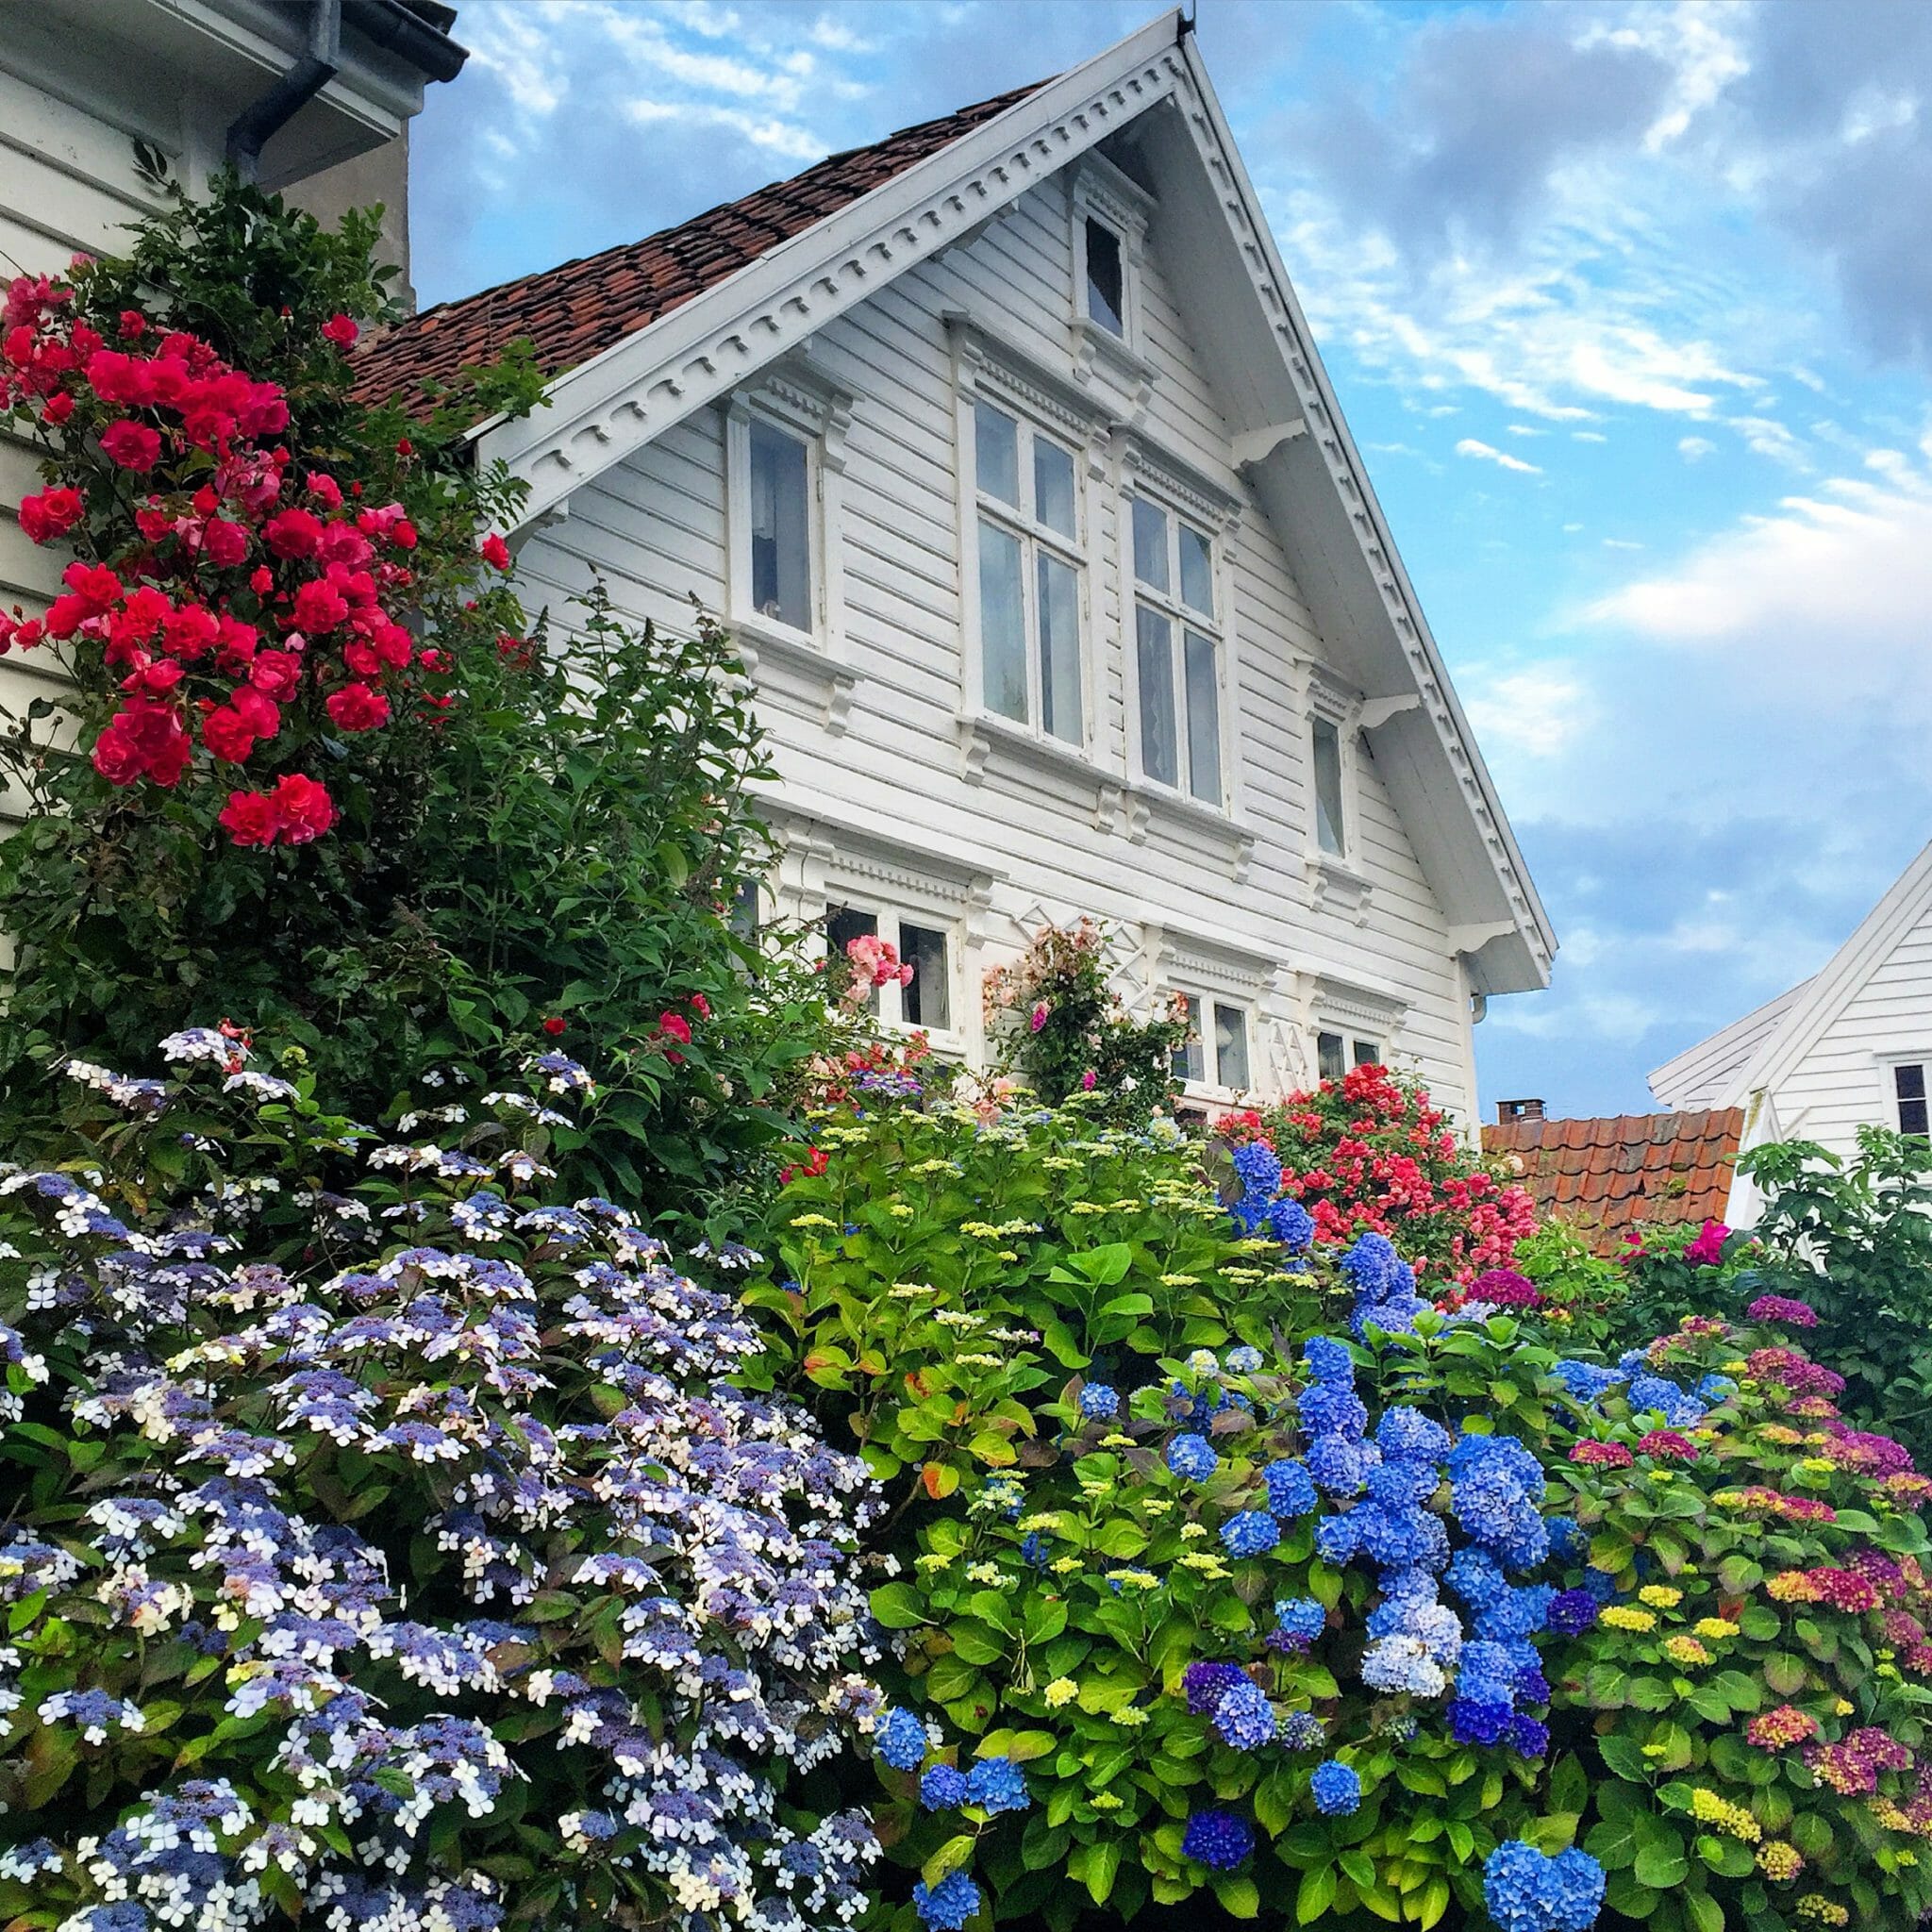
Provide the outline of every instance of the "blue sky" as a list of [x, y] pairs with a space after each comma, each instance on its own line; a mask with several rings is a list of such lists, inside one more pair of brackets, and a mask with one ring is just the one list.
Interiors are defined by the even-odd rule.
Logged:
[[[1550, 992], [1496, 1001], [1477, 1038], [1485, 1095], [1539, 1094], [1564, 1114], [1647, 1108], [1646, 1070], [1819, 966], [1932, 831], [1932, 8], [1910, 0], [1818, 0], [1381, 6], [1341, 0], [1199, 0], [1201, 46], [1563, 947]], [[458, 30], [475, 56], [457, 85], [433, 89], [414, 139], [415, 277], [425, 304], [637, 236], [896, 127], [1071, 65], [1152, 15], [1113, 0], [468, 0]]]

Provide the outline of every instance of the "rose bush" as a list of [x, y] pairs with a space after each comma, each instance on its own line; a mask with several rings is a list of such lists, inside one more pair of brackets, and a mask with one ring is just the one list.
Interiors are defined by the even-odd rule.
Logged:
[[[862, 1815], [806, 1802], [810, 1773], [876, 1714], [864, 1593], [849, 1552], [877, 1506], [871, 1477], [787, 1401], [729, 1387], [759, 1342], [727, 1293], [699, 1286], [625, 1210], [598, 1198], [563, 1205], [548, 1186], [547, 1141], [591, 1083], [565, 1056], [533, 1057], [523, 1080], [480, 1095], [441, 1088], [385, 1141], [318, 1109], [306, 1074], [266, 1072], [233, 1029], [173, 1037], [164, 1077], [129, 1078], [77, 1062], [64, 1075], [87, 1103], [70, 1159], [0, 1179], [0, 1341], [10, 1408], [0, 1436], [10, 1502], [0, 1554], [9, 1647], [0, 1657], [0, 1911], [13, 1926], [114, 1932], [193, 1923], [253, 1926], [290, 1917], [425, 1932], [503, 1925], [732, 1922], [773, 1931], [846, 1922], [861, 1907], [874, 1835]], [[360, 1178], [329, 1187], [350, 1146]]]

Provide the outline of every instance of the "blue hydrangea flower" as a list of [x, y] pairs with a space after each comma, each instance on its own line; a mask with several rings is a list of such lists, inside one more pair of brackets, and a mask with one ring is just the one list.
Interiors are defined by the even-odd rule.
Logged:
[[924, 1724], [916, 1713], [904, 1707], [892, 1707], [876, 1724], [874, 1740], [875, 1752], [891, 1768], [902, 1771], [916, 1770], [927, 1754], [928, 1739]]
[[1589, 1539], [1574, 1517], [1555, 1517], [1547, 1520], [1553, 1557], [1565, 1562], [1579, 1559], [1589, 1552]]
[[1024, 1561], [1038, 1568], [1043, 1568], [1050, 1559], [1051, 1541], [1037, 1532], [1029, 1532], [1023, 1540], [1020, 1552]]
[[1254, 1826], [1239, 1815], [1215, 1808], [1193, 1813], [1188, 1821], [1181, 1847], [1183, 1856], [1215, 1871], [1231, 1871], [1244, 1862], [1253, 1852], [1255, 1841]]
[[1254, 1374], [1261, 1369], [1264, 1358], [1260, 1351], [1251, 1345], [1241, 1344], [1230, 1351], [1226, 1359], [1226, 1365], [1229, 1371], [1239, 1374]]
[[1451, 1436], [1443, 1426], [1419, 1409], [1407, 1406], [1392, 1406], [1384, 1412], [1374, 1437], [1386, 1458], [1440, 1463], [1448, 1457], [1454, 1445]]
[[1292, 1643], [1304, 1647], [1312, 1642], [1325, 1627], [1327, 1612], [1321, 1603], [1311, 1598], [1278, 1600], [1275, 1605], [1277, 1629]]
[[1343, 1567], [1354, 1559], [1359, 1549], [1359, 1533], [1352, 1512], [1325, 1518], [1317, 1527], [1315, 1541], [1316, 1553], [1324, 1562], [1337, 1568]]
[[912, 1894], [914, 1907], [922, 1923], [933, 1932], [961, 1932], [967, 1923], [980, 1909], [980, 1895], [977, 1888], [964, 1873], [955, 1871], [929, 1889], [923, 1882], [915, 1883]]
[[1307, 1466], [1299, 1459], [1282, 1458], [1269, 1464], [1262, 1472], [1267, 1492], [1267, 1507], [1276, 1518], [1291, 1519], [1311, 1513], [1318, 1506], [1318, 1495]]
[[1311, 1777], [1310, 1790], [1317, 1811], [1324, 1816], [1340, 1816], [1351, 1814], [1358, 1808], [1363, 1794], [1359, 1775], [1354, 1769], [1336, 1759], [1329, 1759], [1317, 1767]]
[[1355, 1495], [1362, 1489], [1364, 1477], [1364, 1462], [1359, 1447], [1340, 1435], [1322, 1435], [1312, 1439], [1306, 1460], [1311, 1476], [1321, 1490], [1330, 1495], [1343, 1497]]
[[1481, 1611], [1477, 1619], [1477, 1636], [1498, 1640], [1530, 1637], [1544, 1628], [1556, 1592], [1547, 1584], [1505, 1590]]
[[1298, 1710], [1286, 1713], [1280, 1720], [1279, 1734], [1282, 1744], [1291, 1751], [1305, 1751], [1323, 1748], [1326, 1741], [1326, 1729], [1322, 1721], [1310, 1712]]
[[1667, 1425], [1676, 1428], [1690, 1426], [1701, 1421], [1706, 1407], [1696, 1397], [1666, 1378], [1653, 1374], [1639, 1374], [1632, 1379], [1627, 1396], [1633, 1413], [1656, 1412], [1661, 1414]]
[[1353, 1356], [1346, 1344], [1326, 1336], [1315, 1336], [1306, 1341], [1303, 1357], [1314, 1381], [1341, 1388], [1351, 1388], [1354, 1382], [1355, 1363]]
[[1459, 1697], [1480, 1703], [1500, 1703], [1507, 1707], [1514, 1694], [1515, 1665], [1507, 1648], [1496, 1641], [1477, 1641], [1463, 1645], [1457, 1670], [1457, 1690]]
[[1190, 1713], [1196, 1716], [1211, 1716], [1225, 1693], [1239, 1683], [1248, 1681], [1245, 1673], [1232, 1663], [1203, 1661], [1191, 1662], [1183, 1671], [1182, 1685]]
[[1549, 1372], [1550, 1376], [1560, 1384], [1573, 1400], [1585, 1407], [1592, 1406], [1613, 1388], [1628, 1378], [1626, 1372], [1568, 1358], [1557, 1360]]
[[1013, 1761], [1003, 1756], [994, 1756], [974, 1761], [966, 1777], [967, 1801], [990, 1813], [1025, 1810], [1031, 1801], [1023, 1773]]
[[1233, 1165], [1246, 1195], [1269, 1201], [1279, 1191], [1282, 1174], [1281, 1161], [1273, 1149], [1257, 1141], [1237, 1150], [1233, 1156]]
[[1501, 1843], [1484, 1863], [1484, 1903], [1501, 1932], [1587, 1932], [1601, 1912], [1606, 1888], [1605, 1870], [1594, 1858], [1575, 1846], [1550, 1857], [1522, 1840]]
[[1368, 1421], [1367, 1407], [1348, 1385], [1337, 1383], [1317, 1383], [1302, 1392], [1297, 1402], [1298, 1416], [1305, 1428], [1316, 1435], [1338, 1435], [1351, 1441], [1362, 1440]]
[[1257, 1557], [1275, 1547], [1280, 1538], [1279, 1528], [1274, 1517], [1266, 1511], [1257, 1509], [1241, 1511], [1226, 1520], [1221, 1527], [1221, 1540], [1230, 1555], [1238, 1558]]
[[929, 1768], [922, 1776], [920, 1788], [920, 1801], [924, 1809], [935, 1811], [957, 1808], [967, 1801], [967, 1778], [951, 1765], [939, 1764]]
[[1531, 1717], [1519, 1715], [1512, 1720], [1509, 1736], [1509, 1747], [1519, 1756], [1526, 1759], [1540, 1759], [1548, 1754], [1551, 1735], [1546, 1724]]
[[1292, 1254], [1305, 1254], [1312, 1243], [1315, 1233], [1315, 1223], [1307, 1208], [1298, 1201], [1289, 1196], [1281, 1196], [1271, 1204], [1268, 1216], [1270, 1233]]
[[1507, 1734], [1514, 1720], [1509, 1703], [1484, 1703], [1458, 1696], [1451, 1699], [1446, 1708], [1452, 1737], [1457, 1742], [1492, 1745], [1501, 1742]]
[[1190, 1481], [1205, 1481], [1213, 1474], [1219, 1464], [1219, 1457], [1207, 1440], [1199, 1434], [1189, 1433], [1176, 1436], [1169, 1446], [1166, 1457], [1168, 1467], [1176, 1474]]
[[1083, 1388], [1078, 1398], [1078, 1406], [1082, 1414], [1091, 1419], [1103, 1420], [1116, 1417], [1120, 1408], [1120, 1399], [1117, 1391], [1109, 1386], [1099, 1383], [1090, 1383]]
[[1214, 1709], [1212, 1726], [1227, 1743], [1240, 1750], [1252, 1752], [1274, 1741], [1277, 1728], [1276, 1717], [1264, 1690], [1245, 1674], [1224, 1693]]
[[1565, 1637], [1578, 1635], [1593, 1626], [1599, 1617], [1599, 1604], [1593, 1593], [1585, 1588], [1562, 1591], [1552, 1600], [1546, 1619], [1547, 1626], [1552, 1632]]

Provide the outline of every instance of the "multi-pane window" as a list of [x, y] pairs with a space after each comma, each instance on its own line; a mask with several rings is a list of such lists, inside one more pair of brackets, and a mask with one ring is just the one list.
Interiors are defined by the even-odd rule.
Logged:
[[1121, 238], [1106, 225], [1091, 217], [1085, 221], [1086, 309], [1089, 320], [1119, 338], [1125, 335], [1124, 274]]
[[980, 651], [983, 702], [987, 710], [1073, 744], [1083, 742], [1082, 584], [1075, 461], [1072, 451], [1029, 423], [981, 397], [974, 403], [974, 423], [977, 505]]
[[895, 981], [874, 989], [869, 1008], [883, 1023], [897, 1023], [936, 1032], [949, 1032], [953, 1026], [949, 935], [943, 926], [893, 912], [835, 904], [827, 906], [825, 920], [826, 950], [833, 957], [845, 957], [851, 941], [867, 938], [883, 938], [892, 945], [902, 965], [912, 968], [911, 976], [902, 985]]
[[814, 628], [810, 499], [811, 486], [809, 450], [806, 441], [757, 416], [749, 425], [750, 554], [749, 575], [753, 611], [803, 632]]
[[1174, 1051], [1173, 1069], [1175, 1077], [1192, 1086], [1212, 1084], [1232, 1091], [1248, 1088], [1250, 1072], [1247, 1010], [1242, 1006], [1184, 991], [1190, 1028], [1189, 1040]]
[[1317, 1066], [1318, 1075], [1323, 1080], [1341, 1080], [1351, 1065], [1378, 1064], [1382, 1058], [1378, 1042], [1358, 1037], [1351, 1040], [1339, 1032], [1324, 1030], [1316, 1034]]
[[1317, 842], [1321, 853], [1341, 858], [1346, 854], [1346, 832], [1341, 750], [1339, 727], [1330, 720], [1318, 716], [1312, 720], [1310, 736]]
[[1141, 767], [1146, 776], [1219, 808], [1224, 796], [1221, 730], [1221, 626], [1217, 614], [1213, 543], [1210, 537], [1151, 499], [1130, 498]]
[[1928, 1098], [1924, 1062], [1893, 1064], [1891, 1074], [1899, 1132], [1907, 1135], [1927, 1139], [1932, 1121], [1928, 1119]]

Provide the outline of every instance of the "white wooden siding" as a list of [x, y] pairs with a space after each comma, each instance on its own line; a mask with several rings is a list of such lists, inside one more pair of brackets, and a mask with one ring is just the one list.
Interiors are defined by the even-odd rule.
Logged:
[[[759, 671], [786, 812], [861, 828], [872, 841], [992, 874], [991, 902], [972, 919], [976, 941], [955, 991], [973, 1015], [982, 971], [1019, 949], [1034, 917], [1089, 914], [1133, 932], [1157, 924], [1184, 945], [1197, 939], [1282, 967], [1282, 996], [1269, 1003], [1292, 1022], [1294, 1056], [1257, 1069], [1257, 1087], [1273, 1091], [1312, 1074], [1305, 1002], [1314, 974], [1358, 984], [1407, 1009], [1393, 1058], [1417, 1067], [1442, 1101], [1468, 1121], [1474, 1102], [1466, 989], [1441, 915], [1364, 745], [1359, 750], [1351, 861], [1373, 887], [1361, 923], [1317, 906], [1308, 881], [1307, 666], [1332, 664], [1274, 535], [1232, 463], [1227, 432], [1173, 292], [1150, 255], [1141, 290], [1142, 341], [1158, 372], [1142, 434], [1148, 445], [1187, 464], [1246, 505], [1228, 561], [1238, 681], [1226, 711], [1241, 823], [1254, 841], [1244, 881], [1235, 877], [1235, 840], [1191, 813], [1153, 808], [1143, 840], [1095, 825], [1095, 784], [1062, 760], [991, 759], [980, 783], [968, 783], [961, 759], [960, 550], [953, 359], [942, 317], [963, 310], [1071, 375], [1072, 248], [1066, 185], [1058, 179], [1032, 192], [975, 239], [901, 276], [813, 340], [812, 366], [856, 399], [844, 442], [841, 532], [834, 566], [842, 573], [843, 656], [856, 679], [844, 731], [830, 731], [789, 668]], [[691, 594], [722, 612], [727, 578], [721, 418], [708, 408], [571, 496], [566, 517], [533, 533], [519, 555], [528, 600], [564, 602], [601, 571], [623, 608], [670, 624], [688, 622]], [[1088, 587], [1096, 764], [1118, 780], [1127, 771], [1127, 713], [1116, 489], [1085, 479], [1098, 537]]]

